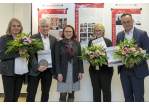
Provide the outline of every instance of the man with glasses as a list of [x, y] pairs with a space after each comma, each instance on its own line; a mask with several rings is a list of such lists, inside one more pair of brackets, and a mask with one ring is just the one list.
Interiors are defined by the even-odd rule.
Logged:
[[[141, 63], [142, 64], [137, 65], [133, 65], [135, 66], [131, 69], [125, 67], [125, 65], [119, 66], [118, 67], [118, 73], [120, 73], [120, 77], [123, 90], [126, 103], [127, 102], [144, 102], [144, 78], [149, 75], [148, 66], [146, 60]], [[119, 41], [124, 41], [124, 37], [126, 37], [126, 39], [133, 39], [137, 42], [134, 43], [139, 45], [137, 46], [140, 47], [145, 50], [147, 50], [147, 53], [149, 53], [149, 39], [147, 34], [146, 31], [140, 30], [133, 26], [134, 21], [130, 13], [125, 13], [121, 15], [121, 23], [123, 26], [125, 30], [118, 33], [116, 41], [117, 44], [121, 42]]]

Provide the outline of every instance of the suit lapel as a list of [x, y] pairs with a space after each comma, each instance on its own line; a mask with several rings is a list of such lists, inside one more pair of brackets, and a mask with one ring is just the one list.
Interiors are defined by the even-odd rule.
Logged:
[[52, 40], [52, 38], [49, 34], [49, 39], [50, 45], [50, 49], [52, 49], [52, 45], [54, 40]]
[[40, 39], [40, 42], [43, 42], [41, 37], [40, 32], [39, 32], [36, 38]]
[[[39, 32], [37, 36], [38, 40], [39, 38], [41, 43], [42, 42], [43, 43], [40, 32]], [[42, 43], [42, 45], [44, 49], [44, 45]], [[43, 48], [42, 50], [44, 50]]]
[[120, 39], [123, 43], [124, 41], [125, 34], [123, 30], [123, 34], [122, 34]]
[[135, 27], [134, 26], [133, 38], [135, 40], [137, 40], [137, 31]]

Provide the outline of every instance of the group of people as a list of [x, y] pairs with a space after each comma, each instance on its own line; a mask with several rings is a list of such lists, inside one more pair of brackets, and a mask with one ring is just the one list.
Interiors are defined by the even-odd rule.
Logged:
[[[50, 67], [46, 67], [38, 64], [38, 53], [30, 54], [28, 65], [28, 73], [23, 73], [22, 75], [15, 73], [15, 60], [20, 57], [20, 55], [24, 54], [28, 51], [21, 49], [13, 54], [6, 55], [5, 52], [7, 49], [7, 42], [14, 39], [18, 37], [17, 34], [22, 33], [23, 29], [20, 19], [12, 18], [9, 23], [7, 28], [6, 35], [0, 36], [0, 73], [2, 76], [3, 86], [5, 95], [4, 102], [17, 102], [21, 90], [22, 84], [27, 74], [28, 78], [27, 95], [26, 102], [34, 102], [39, 82], [41, 79], [41, 92], [42, 90], [41, 98], [41, 102], [47, 102], [49, 98], [49, 93], [52, 81], [53, 76], [57, 81], [57, 90], [60, 94], [59, 102], [74, 102], [74, 95], [75, 91], [80, 91], [80, 81], [82, 78], [82, 73], [84, 73], [83, 65], [83, 61], [76, 56], [82, 56], [81, 51], [81, 46], [79, 41], [74, 39], [78, 37], [74, 29], [71, 25], [66, 25], [63, 30], [62, 36], [62, 40], [57, 41], [57, 40], [54, 36], [47, 34], [50, 28], [50, 24], [48, 19], [44, 18], [39, 18], [39, 33], [32, 35], [31, 34], [31, 38], [36, 39], [40, 39], [40, 41], [44, 43], [42, 50], [51, 50], [52, 66]], [[136, 65], [131, 69], [126, 68], [125, 65], [118, 66], [118, 73], [120, 73], [120, 77], [125, 99], [126, 102], [144, 102], [144, 78], [149, 75], [148, 66], [146, 61], [145, 61], [139, 65]], [[111, 82], [113, 74], [113, 67], [109, 67], [106, 65], [98, 66], [98, 69], [90, 63], [89, 70], [90, 77], [93, 90], [93, 102], [101, 102], [101, 89], [103, 94], [103, 102], [111, 102]], [[138, 46], [142, 48], [147, 50], [147, 53], [149, 53], [149, 49], [148, 42], [149, 44], [149, 39], [146, 32], [138, 29], [133, 26], [134, 21], [130, 13], [124, 13], [121, 17], [121, 22], [125, 30], [118, 33], [116, 43], [120, 43], [120, 41], [124, 41], [124, 36], [128, 39], [135, 39]], [[92, 41], [98, 38], [103, 37], [105, 42], [108, 47], [112, 46], [112, 42], [108, 39], [104, 37], [105, 35], [105, 29], [103, 25], [99, 23], [94, 26], [93, 33], [96, 37], [95, 39], [89, 41], [88, 46], [91, 46]], [[66, 99], [67, 94], [68, 94], [68, 98]]]

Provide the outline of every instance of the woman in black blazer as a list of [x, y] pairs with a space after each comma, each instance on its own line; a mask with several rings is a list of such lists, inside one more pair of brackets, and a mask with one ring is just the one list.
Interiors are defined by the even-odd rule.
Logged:
[[68, 92], [68, 98], [67, 102], [73, 102], [74, 100], [74, 91], [79, 91], [80, 89], [80, 81], [82, 78], [82, 73], [84, 72], [83, 67], [83, 61], [76, 56], [82, 56], [81, 52], [81, 48], [80, 43], [76, 40], [74, 39], [78, 36], [77, 35], [73, 27], [69, 25], [66, 25], [63, 30], [62, 36], [61, 36], [63, 39], [57, 42], [55, 49], [55, 56], [56, 72], [54, 78], [58, 80], [57, 83], [57, 92], [60, 92], [60, 97], [59, 101], [64, 102], [66, 101], [66, 96]]
[[[101, 68], [100, 64], [98, 69], [90, 63], [89, 72], [92, 85], [93, 89], [93, 101], [96, 102], [101, 102], [101, 91], [102, 89], [103, 97], [103, 101], [106, 102], [111, 102], [111, 82], [113, 74], [113, 67], [108, 67], [108, 65], [102, 65], [102, 66]], [[94, 26], [93, 33], [96, 37], [97, 38], [93, 39], [94, 40], [98, 38], [103, 37], [105, 42], [107, 46], [108, 47], [112, 46], [112, 42], [108, 39], [104, 37], [105, 33], [105, 29], [102, 24], [98, 23], [100, 24], [97, 24]], [[91, 41], [90, 39], [88, 46], [91, 46], [92, 40]]]
[[[0, 73], [2, 76], [2, 78], [4, 90], [5, 95], [4, 102], [17, 102], [18, 98], [19, 97], [22, 86], [23, 81], [25, 77], [25, 75], [24, 74], [27, 73], [26, 71], [22, 71], [23, 74], [21, 74], [16, 73], [15, 68], [18, 68], [16, 67], [15, 66], [15, 58], [21, 57], [19, 56], [23, 54], [24, 54], [28, 51], [26, 50], [20, 50], [12, 54], [7, 55], [5, 52], [6, 51], [8, 46], [5, 44], [9, 41], [14, 39], [18, 37], [17, 35], [18, 33], [22, 33], [23, 29], [22, 25], [20, 20], [15, 18], [12, 18], [9, 22], [6, 33], [6, 35], [1, 36], [0, 39], [0, 61], [1, 59], [0, 66]], [[28, 64], [24, 65], [27, 66], [27, 65]]]

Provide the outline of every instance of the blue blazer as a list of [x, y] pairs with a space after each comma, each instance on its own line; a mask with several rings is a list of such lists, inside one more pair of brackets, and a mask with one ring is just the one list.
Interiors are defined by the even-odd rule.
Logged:
[[[138, 47], [140, 47], [145, 50], [147, 50], [147, 53], [149, 53], [149, 38], [146, 32], [147, 31], [143, 31], [134, 27], [133, 38], [135, 40], [136, 40], [135, 44], [139, 44]], [[144, 60], [141, 64], [137, 65], [135, 64], [133, 68], [134, 70], [134, 72], [137, 78], [143, 78], [149, 75], [148, 65], [147, 64], [146, 60]], [[120, 39], [123, 43], [125, 35], [124, 31], [122, 31], [118, 33], [116, 41], [117, 44], [120, 43]], [[123, 68], [128, 69], [124, 67], [124, 65], [120, 66], [118, 66], [118, 74], [120, 73], [122, 68], [125, 69]]]

